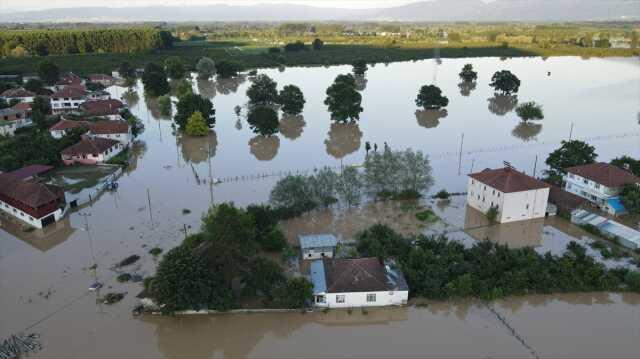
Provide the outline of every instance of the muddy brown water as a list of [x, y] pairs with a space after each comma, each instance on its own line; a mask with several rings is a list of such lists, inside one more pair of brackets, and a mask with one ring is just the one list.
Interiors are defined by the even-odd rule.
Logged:
[[[246, 104], [247, 78], [217, 82], [198, 81], [194, 87], [213, 101], [217, 111], [216, 131], [206, 138], [191, 139], [176, 134], [169, 119], [160, 117], [156, 102], [146, 100], [138, 83], [137, 97], [129, 93], [128, 104], [147, 126], [130, 167], [120, 178], [118, 191], [105, 193], [95, 201], [44, 232], [25, 233], [2, 217], [0, 231], [0, 339], [20, 331], [41, 333], [44, 349], [36, 358], [298, 358], [306, 357], [371, 358], [530, 358], [532, 354], [510, 329], [542, 358], [637, 358], [640, 298], [631, 294], [574, 294], [509, 299], [495, 303], [496, 312], [504, 316], [508, 327], [481, 303], [434, 303], [425, 308], [414, 308], [346, 312], [240, 315], [188, 318], [132, 318], [130, 312], [141, 284], [116, 282], [115, 278], [121, 271], [146, 276], [153, 273], [158, 261], [147, 252], [155, 246], [167, 250], [181, 242], [185, 225], [190, 233], [199, 229], [201, 216], [211, 204], [230, 200], [240, 205], [265, 201], [277, 178], [261, 176], [286, 171], [302, 173], [315, 168], [362, 163], [365, 141], [382, 148], [385, 142], [397, 149], [412, 147], [430, 154], [435, 182], [431, 192], [444, 188], [452, 192], [464, 192], [468, 171], [499, 166], [506, 160], [531, 174], [538, 154], [537, 175], [544, 168], [543, 160], [575, 126], [571, 136], [590, 139], [603, 161], [624, 154], [640, 157], [638, 112], [640, 108], [640, 66], [636, 59], [583, 59], [569, 57], [498, 60], [494, 58], [410, 62], [373, 66], [362, 85], [364, 111], [357, 125], [331, 125], [324, 103], [324, 91], [338, 74], [350, 71], [349, 66], [263, 70], [282, 86], [291, 83], [301, 87], [308, 101], [302, 116], [283, 119], [281, 133], [269, 139], [256, 136], [234, 112], [234, 106]], [[450, 230], [476, 220], [463, 209], [428, 203], [447, 221], [427, 228], [413, 219], [410, 212], [373, 206], [351, 211], [353, 215], [325, 213], [292, 222], [286, 229], [291, 239], [299, 232], [334, 232], [348, 240], [358, 230], [376, 221], [387, 221], [406, 233], [424, 230]], [[545, 119], [534, 126], [522, 125], [513, 111], [514, 98], [496, 97], [487, 85], [491, 73], [509, 68], [523, 80], [517, 102], [536, 101], [545, 107]], [[532, 239], [551, 251], [570, 236], [583, 235], [547, 222], [502, 230], [505, 239], [526, 244]], [[446, 113], [417, 113], [413, 100], [420, 86], [435, 82], [451, 100]], [[458, 86], [457, 72], [470, 61], [481, 75], [474, 89]], [[128, 292], [124, 300], [113, 306], [98, 305], [95, 298], [111, 291]], [[141, 261], [117, 271], [111, 266], [133, 253], [141, 256]], [[241, 179], [212, 186], [206, 181], [211, 170], [212, 177]], [[96, 276], [106, 286], [98, 293], [86, 291]], [[462, 231], [450, 234], [468, 241], [474, 234]], [[125, 93], [125, 88], [113, 87], [109, 89], [117, 98]], [[464, 137], [462, 158], [458, 157], [462, 132]], [[97, 263], [96, 275], [87, 268]]]

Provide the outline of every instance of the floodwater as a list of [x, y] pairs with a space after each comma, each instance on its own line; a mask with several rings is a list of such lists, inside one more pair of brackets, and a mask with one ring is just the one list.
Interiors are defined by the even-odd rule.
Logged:
[[[464, 192], [469, 171], [499, 166], [505, 161], [522, 170], [540, 175], [546, 155], [568, 137], [588, 139], [604, 161], [625, 154], [640, 158], [640, 65], [636, 59], [584, 59], [568, 57], [499, 60], [495, 58], [425, 61], [375, 65], [361, 83], [364, 111], [358, 124], [332, 125], [324, 103], [324, 92], [338, 74], [350, 71], [347, 66], [262, 70], [282, 86], [290, 83], [300, 86], [308, 100], [303, 115], [282, 119], [280, 133], [271, 137], [255, 136], [244, 119], [248, 78], [217, 82], [195, 81], [194, 88], [212, 99], [217, 112], [216, 129], [206, 138], [190, 138], [176, 134], [169, 119], [161, 117], [156, 102], [145, 99], [142, 89], [126, 93], [126, 102], [146, 126], [131, 167], [121, 175], [117, 192], [107, 192], [46, 232], [26, 232], [0, 217], [0, 339], [19, 331], [40, 333], [44, 349], [37, 358], [214, 358], [387, 357], [502, 358], [636, 358], [640, 330], [640, 296], [629, 294], [588, 294], [516, 298], [494, 303], [496, 313], [479, 303], [433, 303], [425, 308], [371, 310], [367, 314], [332, 311], [328, 313], [237, 315], [189, 318], [133, 318], [129, 313], [142, 286], [138, 283], [118, 283], [113, 265], [131, 254], [141, 255], [141, 260], [122, 270], [144, 276], [152, 274], [158, 262], [148, 251], [155, 246], [168, 250], [200, 226], [200, 217], [211, 204], [230, 200], [240, 205], [265, 201], [278, 176], [285, 171], [307, 173], [315, 168], [362, 163], [366, 141], [381, 148], [386, 141], [393, 149], [415, 148], [431, 156], [435, 184], [431, 191]], [[397, 220], [393, 211], [373, 206], [353, 211], [357, 216], [320, 216], [313, 222], [299, 221], [286, 228], [291, 231], [337, 231], [348, 241], [355, 231], [380, 217], [408, 232], [423, 229], [406, 210]], [[451, 100], [446, 111], [417, 111], [414, 100], [421, 85], [436, 83]], [[490, 74], [501, 69], [510, 69], [522, 79], [521, 92], [515, 97], [495, 96], [488, 86]], [[533, 124], [521, 124], [513, 110], [516, 102], [535, 101], [544, 105], [545, 119]], [[480, 74], [476, 86], [459, 85], [457, 74], [466, 62], [471, 62]], [[124, 301], [112, 306], [97, 305], [96, 297], [111, 291], [127, 291]], [[98, 294], [86, 290], [96, 277], [106, 285]], [[464, 210], [459, 221], [441, 228], [465, 226]], [[109, 90], [117, 97], [125, 95], [124, 88], [114, 87]], [[212, 186], [209, 176], [223, 179], [223, 183]], [[233, 109], [243, 105], [243, 114], [237, 118]], [[543, 235], [540, 241], [553, 241], [554, 235]], [[88, 269], [96, 262], [96, 273]]]

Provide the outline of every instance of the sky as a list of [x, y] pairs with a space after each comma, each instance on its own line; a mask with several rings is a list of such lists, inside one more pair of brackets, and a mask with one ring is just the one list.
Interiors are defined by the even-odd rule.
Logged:
[[50, 8], [99, 6], [117, 7], [136, 6], [176, 6], [203, 5], [220, 3], [234, 5], [249, 5], [259, 3], [291, 3], [325, 7], [352, 8], [372, 8], [389, 7], [403, 5], [414, 2], [418, 2], [421, 0], [107, 0], [22, 0], [18, 1], [14, 0], [0, 0], [0, 12], [9, 12], [35, 10], [42, 10]]

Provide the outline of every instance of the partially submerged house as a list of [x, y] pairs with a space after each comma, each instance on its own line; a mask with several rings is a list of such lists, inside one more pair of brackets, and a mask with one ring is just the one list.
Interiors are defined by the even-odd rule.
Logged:
[[38, 228], [42, 228], [61, 219], [64, 213], [64, 209], [66, 205], [64, 191], [59, 187], [44, 184], [31, 181], [24, 181], [10, 174], [0, 174], [0, 210], [7, 214], [32, 226]]
[[403, 275], [392, 260], [382, 263], [378, 258], [334, 259], [325, 258], [311, 263], [311, 280], [313, 284], [314, 303], [316, 307], [334, 308], [370, 307], [377, 306], [398, 306], [407, 304], [409, 289]]
[[486, 169], [480, 172], [469, 174], [467, 199], [468, 205], [486, 214], [492, 207], [497, 209], [498, 215], [496, 219], [498, 223], [505, 223], [546, 217], [550, 185], [509, 167], [496, 169]]
[[331, 259], [334, 256], [337, 244], [337, 240], [335, 236], [327, 234], [321, 234], [317, 235], [301, 235], [298, 237], [302, 254], [302, 258], [306, 260], [321, 259], [326, 257]]
[[93, 138], [89, 136], [83, 136], [79, 142], [65, 149], [61, 152], [62, 160], [65, 165], [71, 165], [77, 163], [87, 165], [93, 165], [103, 163], [120, 153], [125, 147], [123, 144], [115, 140], [100, 138]]
[[36, 164], [32, 165], [29, 165], [13, 171], [6, 173], [6, 174], [14, 177], [18, 179], [23, 181], [36, 180], [39, 176], [51, 171], [54, 167], [46, 165], [41, 165]]
[[595, 163], [591, 164], [573, 167], [565, 169], [567, 173], [563, 178], [565, 185], [564, 187], [566, 191], [572, 193], [585, 199], [592, 203], [602, 210], [612, 215], [619, 215], [627, 212], [620, 200], [619, 195], [625, 185], [640, 185], [640, 177], [634, 175], [628, 171], [607, 163]]
[[617, 222], [581, 209], [582, 210], [573, 211], [571, 221], [579, 225], [590, 225], [598, 229], [603, 235], [616, 240], [622, 245], [631, 249], [640, 249], [640, 231], [631, 228], [623, 225]]

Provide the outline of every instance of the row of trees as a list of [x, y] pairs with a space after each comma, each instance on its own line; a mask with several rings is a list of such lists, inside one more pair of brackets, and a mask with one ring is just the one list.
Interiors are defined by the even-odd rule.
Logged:
[[367, 154], [363, 170], [361, 174], [355, 167], [344, 167], [339, 174], [328, 168], [323, 168], [315, 174], [310, 176], [288, 176], [279, 181], [271, 191], [270, 202], [275, 208], [287, 215], [283, 217], [293, 217], [321, 206], [326, 207], [339, 201], [348, 206], [359, 204], [365, 195], [371, 198], [390, 199], [411, 199], [418, 198], [433, 185], [429, 160], [422, 152], [410, 150], [400, 151], [393, 151], [386, 145], [384, 151], [380, 152], [375, 151]]
[[[265, 306], [279, 308], [301, 308], [306, 300], [312, 296], [312, 284], [303, 278], [287, 279], [279, 262], [263, 257], [262, 252], [279, 252], [287, 247], [286, 239], [277, 224], [278, 219], [277, 212], [267, 206], [249, 206], [246, 210], [238, 208], [228, 202], [212, 208], [203, 218], [202, 232], [190, 236], [179, 246], [168, 252], [160, 262], [155, 277], [145, 281], [145, 287], [165, 312], [169, 313], [181, 310], [200, 309], [227, 310], [237, 307], [239, 298], [260, 296]], [[235, 282], [240, 282], [243, 290], [234, 292], [231, 285]]]
[[95, 29], [79, 30], [75, 29], [53, 30], [7, 31], [0, 31], [0, 56], [39, 56], [96, 53], [132, 53], [169, 48], [172, 44], [172, 37], [169, 32], [151, 28], [131, 28], [129, 29]]
[[404, 237], [383, 225], [377, 225], [357, 235], [357, 250], [360, 255], [378, 257], [382, 259], [392, 256], [399, 258], [399, 263], [409, 285], [412, 295], [440, 300], [456, 297], [474, 297], [489, 300], [515, 295], [542, 294], [562, 292], [609, 291], [631, 290], [640, 291], [640, 273], [622, 269], [608, 269], [586, 254], [586, 249], [574, 242], [570, 243], [562, 257], [549, 254], [541, 255], [531, 248], [515, 249], [488, 241], [477, 242], [472, 248], [467, 248], [461, 243], [448, 240], [445, 236], [435, 237], [421, 235], [416, 237]]

